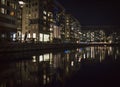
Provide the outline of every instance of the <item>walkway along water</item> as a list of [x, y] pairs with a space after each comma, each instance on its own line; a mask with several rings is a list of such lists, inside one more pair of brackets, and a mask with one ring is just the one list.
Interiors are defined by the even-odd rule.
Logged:
[[52, 49], [57, 49], [55, 50], [60, 49], [65, 49], [70, 48], [68, 49], [73, 48], [74, 48], [86, 46], [97, 45], [106, 45], [110, 46], [115, 45], [120, 45], [118, 43], [116, 44], [111, 44], [103, 43], [105, 44], [101, 43], [94, 43], [96, 44], [90, 43], [11, 43], [7, 44], [1, 44], [0, 47], [0, 52], [13, 52], [28, 51], [35, 51], [39, 50]]

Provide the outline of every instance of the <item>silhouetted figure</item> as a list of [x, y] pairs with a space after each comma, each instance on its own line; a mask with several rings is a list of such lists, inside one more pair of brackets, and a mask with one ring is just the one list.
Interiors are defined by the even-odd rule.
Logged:
[[26, 43], [27, 36], [27, 32], [25, 32], [24, 42], [25, 41]]

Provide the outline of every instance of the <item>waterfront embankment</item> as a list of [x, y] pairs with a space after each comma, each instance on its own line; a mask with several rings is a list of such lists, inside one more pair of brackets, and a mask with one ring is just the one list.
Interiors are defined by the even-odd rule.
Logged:
[[68, 49], [69, 47], [69, 49], [81, 47], [88, 46], [92, 46], [93, 44], [93, 46], [97, 45], [102, 46], [107, 46], [105, 45], [109, 46], [113, 46], [118, 45], [120, 44], [117, 44], [113, 43], [115, 44], [101, 43], [10, 43], [8, 44], [1, 44], [0, 47], [0, 52], [14, 52], [29, 51], [34, 51], [43, 50], [56, 49], [54, 50], [63, 49]]

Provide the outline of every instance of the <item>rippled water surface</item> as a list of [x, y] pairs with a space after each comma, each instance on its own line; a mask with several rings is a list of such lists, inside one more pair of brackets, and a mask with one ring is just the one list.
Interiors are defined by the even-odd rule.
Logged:
[[101, 46], [103, 47], [95, 46], [91, 46], [93, 47], [76, 48], [78, 49], [70, 50], [64, 50], [59, 52], [55, 51], [51, 52], [32, 52], [12, 53], [1, 53], [0, 56], [0, 87], [111, 87], [119, 87], [120, 85], [120, 47], [113, 47]]

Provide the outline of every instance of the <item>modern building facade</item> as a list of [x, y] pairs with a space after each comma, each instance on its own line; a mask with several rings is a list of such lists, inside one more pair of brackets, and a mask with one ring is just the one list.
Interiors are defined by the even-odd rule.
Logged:
[[80, 34], [80, 42], [106, 42], [106, 34], [104, 30], [105, 29], [103, 29], [98, 26], [82, 26]]
[[[80, 29], [80, 24], [77, 19], [75, 19], [72, 15], [68, 14], [66, 14], [64, 7], [59, 3], [55, 0], [26, 0], [23, 8], [23, 12], [22, 17], [24, 20], [22, 20], [22, 40], [26, 39], [28, 41], [32, 39], [35, 41], [40, 42], [71, 42], [69, 41], [75, 42], [78, 41], [79, 36], [78, 33]], [[27, 38], [25, 38], [25, 35], [27, 35]], [[74, 38], [74, 41], [73, 40]]]
[[27, 33], [27, 40], [29, 40], [34, 39], [35, 41], [44, 42], [53, 42], [53, 40], [57, 38], [58, 39], [60, 39], [61, 38], [60, 31], [59, 14], [64, 11], [64, 9], [61, 5], [57, 3], [53, 0], [26, 0], [25, 3], [24, 7], [23, 8], [23, 13], [22, 18], [24, 18], [24, 20], [22, 20], [22, 40], [26, 39], [23, 37], [25, 37], [25, 33]]
[[30, 42], [28, 41], [43, 42], [52, 42], [56, 43], [61, 42], [78, 42], [79, 40], [79, 36], [80, 24], [78, 20], [71, 15], [70, 14], [66, 14], [64, 7], [58, 2], [55, 0], [0, 0], [0, 42], [9, 41], [7, 42], [14, 41], [25, 41]]
[[16, 36], [17, 28], [17, 16], [18, 4], [18, 0], [0, 0], [0, 42], [8, 42], [15, 41], [16, 37], [15, 39]]
[[65, 26], [64, 31], [65, 29], [64, 33], [65, 31], [64, 35], [65, 41], [66, 42], [76, 43], [79, 42], [80, 32], [80, 26], [81, 28], [79, 21], [70, 14], [65, 14]]

